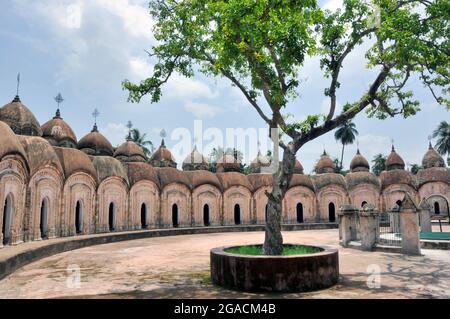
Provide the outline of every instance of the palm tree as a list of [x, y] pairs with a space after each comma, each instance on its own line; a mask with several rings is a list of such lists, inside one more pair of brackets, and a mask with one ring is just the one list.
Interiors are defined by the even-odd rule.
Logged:
[[386, 167], [385, 164], [387, 157], [382, 154], [377, 154], [372, 161], [374, 164], [372, 167], [372, 172], [378, 176], [380, 175], [382, 171], [384, 171]]
[[356, 129], [356, 125], [351, 121], [347, 121], [340, 125], [335, 133], [335, 137], [336, 141], [338, 141], [342, 143], [342, 149], [340, 165], [341, 169], [343, 168], [343, 164], [344, 150], [346, 145], [353, 144], [355, 140], [357, 135], [359, 134], [357, 130]]
[[450, 153], [450, 125], [447, 121], [442, 121], [437, 128], [433, 133], [433, 138], [437, 138], [438, 139], [436, 145], [437, 150], [441, 155], [445, 156], [447, 154], [449, 157]]
[[[145, 155], [148, 159], [152, 152], [153, 154], [154, 148], [153, 144], [150, 140], [146, 140], [147, 133], [142, 134], [137, 128], [133, 128], [132, 130], [131, 128], [131, 140], [136, 143], [139, 147], [141, 147]], [[147, 147], [149, 145], [150, 149]]]
[[416, 174], [420, 171], [419, 170], [423, 169], [421, 168], [423, 167], [418, 164], [412, 164], [411, 166], [411, 170], [410, 168], [412, 174], [414, 175], [418, 175]]

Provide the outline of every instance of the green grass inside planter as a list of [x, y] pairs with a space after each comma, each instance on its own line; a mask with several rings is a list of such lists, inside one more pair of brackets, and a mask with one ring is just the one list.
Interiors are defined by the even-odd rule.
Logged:
[[[297, 245], [284, 245], [282, 256], [298, 255], [318, 253], [321, 252], [321, 248], [307, 246]], [[262, 246], [238, 246], [240, 247], [235, 247], [224, 250], [228, 253], [244, 255], [258, 256], [263, 255], [263, 250]]]

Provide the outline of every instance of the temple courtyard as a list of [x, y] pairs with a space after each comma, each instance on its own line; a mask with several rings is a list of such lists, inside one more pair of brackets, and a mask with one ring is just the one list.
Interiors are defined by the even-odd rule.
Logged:
[[[399, 254], [382, 252], [365, 252], [353, 249], [340, 247], [338, 241], [338, 229], [328, 230], [296, 231], [284, 233], [285, 243], [319, 244], [339, 249], [340, 265], [340, 279], [339, 284], [330, 289], [310, 293], [296, 294], [254, 294], [237, 292], [217, 287], [211, 284], [209, 273], [209, 252], [211, 248], [228, 245], [261, 243], [264, 238], [264, 232], [205, 234], [143, 239], [89, 247], [52, 256], [25, 266], [0, 282], [0, 298], [450, 298], [450, 251], [436, 250], [422, 250], [422, 256], [412, 257]], [[79, 274], [80, 283], [74, 282], [74, 274]], [[378, 278], [376, 271], [381, 272]]]

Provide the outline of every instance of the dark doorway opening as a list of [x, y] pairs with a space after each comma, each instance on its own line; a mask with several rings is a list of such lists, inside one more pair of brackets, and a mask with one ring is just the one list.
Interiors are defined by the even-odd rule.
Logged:
[[435, 202], [434, 205], [434, 214], [440, 214], [440, 206], [438, 202]]
[[234, 219], [235, 225], [240, 225], [241, 223], [241, 216], [240, 205], [238, 204], [237, 203], [234, 207]]
[[145, 203], [144, 202], [141, 206], [141, 225], [142, 229], [147, 229], [148, 227], [148, 218], [147, 207]]
[[115, 208], [114, 203], [110, 203], [109, 208], [109, 229], [110, 231], [114, 231], [115, 229]]
[[303, 211], [303, 207], [302, 203], [298, 203], [296, 207], [296, 211], [297, 221], [298, 223], [302, 223], [304, 222]]
[[209, 205], [207, 204], [205, 204], [203, 210], [203, 220], [204, 226], [210, 226], [210, 212]]
[[76, 234], [81, 234], [83, 231], [83, 218], [82, 213], [83, 215], [83, 209], [80, 201], [77, 201], [76, 206], [75, 216], [75, 220]]
[[48, 199], [46, 198], [42, 201], [41, 205], [40, 218], [40, 235], [41, 239], [47, 239], [48, 237]]
[[180, 227], [179, 226], [178, 209], [178, 207], [175, 203], [172, 207], [172, 223], [174, 228]]
[[335, 222], [336, 220], [335, 204], [334, 203], [330, 203], [329, 206], [328, 211], [329, 209], [329, 222]]
[[7, 196], [4, 204], [3, 215], [3, 223], [2, 227], [3, 241], [3, 245], [8, 245], [10, 242], [10, 232], [13, 209], [11, 196]]

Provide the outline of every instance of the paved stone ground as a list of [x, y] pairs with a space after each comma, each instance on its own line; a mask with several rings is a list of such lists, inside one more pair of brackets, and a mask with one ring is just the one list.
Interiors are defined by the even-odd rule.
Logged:
[[[341, 277], [338, 285], [330, 289], [316, 292], [300, 294], [252, 294], [236, 292], [216, 287], [211, 284], [209, 273], [209, 250], [214, 247], [228, 245], [261, 243], [264, 237], [264, 233], [225, 233], [145, 239], [90, 247], [49, 257], [25, 266], [0, 282], [0, 298], [203, 298], [393, 298], [450, 298], [450, 251], [423, 250], [423, 257], [409, 257], [398, 254], [375, 252], [365, 252], [338, 247], [338, 230], [305, 231], [289, 232], [284, 233], [286, 243], [319, 244], [339, 248]], [[70, 265], [78, 265], [81, 270], [81, 281], [80, 288], [67, 288], [67, 281], [71, 279], [67, 270]], [[381, 288], [371, 290], [367, 285], [369, 267], [379, 268], [381, 272]]]

